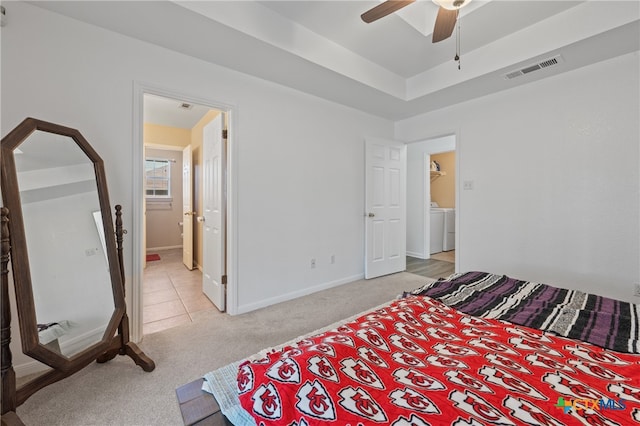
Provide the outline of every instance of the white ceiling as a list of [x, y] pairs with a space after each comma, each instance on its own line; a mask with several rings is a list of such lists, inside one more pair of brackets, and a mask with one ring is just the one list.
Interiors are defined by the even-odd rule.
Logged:
[[[183, 102], [179, 100], [162, 97], [149, 94], [144, 94], [144, 115], [143, 119], [144, 123], [155, 124], [172, 127], [186, 129], [192, 129], [206, 114], [211, 109], [201, 105]], [[190, 108], [184, 108], [183, 105], [190, 105]]]
[[[374, 0], [306, 1], [236, 1], [111, 1], [33, 2], [40, 6], [115, 31], [156, 44], [392, 120], [402, 119], [581, 67], [640, 49], [640, 3], [636, 0], [567, 1], [557, 0], [474, 0], [461, 11], [460, 23], [461, 70], [453, 60], [456, 50], [456, 37], [432, 45], [430, 32], [438, 9], [430, 0], [417, 1], [401, 11], [370, 24], [361, 21], [360, 14], [379, 3]], [[563, 63], [507, 81], [504, 74], [559, 54]]]

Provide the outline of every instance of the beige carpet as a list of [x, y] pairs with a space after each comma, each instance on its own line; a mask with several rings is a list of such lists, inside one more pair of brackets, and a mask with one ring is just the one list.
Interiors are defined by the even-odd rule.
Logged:
[[194, 318], [195, 322], [146, 336], [140, 346], [156, 363], [156, 370], [146, 374], [128, 358], [120, 356], [106, 364], [94, 363], [72, 376], [37, 392], [16, 411], [26, 425], [183, 425], [175, 395], [176, 388], [200, 377], [205, 373], [251, 355], [265, 348], [274, 346], [391, 300], [403, 291], [420, 287], [431, 279], [408, 273], [399, 273], [371, 280], [362, 280], [238, 316], [207, 312]]

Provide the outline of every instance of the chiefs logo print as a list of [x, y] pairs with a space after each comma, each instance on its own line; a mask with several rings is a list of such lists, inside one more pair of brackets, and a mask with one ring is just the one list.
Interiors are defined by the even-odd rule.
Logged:
[[279, 382], [300, 383], [301, 378], [299, 365], [293, 359], [289, 358], [285, 358], [277, 361], [266, 371], [266, 375], [271, 378]]
[[410, 325], [406, 323], [402, 322], [396, 322], [393, 327], [399, 332], [407, 336], [421, 340], [428, 340], [423, 333]]
[[565, 346], [564, 349], [568, 350], [574, 355], [582, 358], [588, 361], [610, 364], [617, 365], [628, 365], [629, 363], [621, 360], [611, 353], [603, 350], [599, 350], [597, 351], [581, 345], [577, 344], [574, 346]]
[[352, 338], [348, 336], [346, 336], [342, 334], [338, 334], [336, 335], [330, 336], [324, 339], [323, 340], [324, 343], [337, 343], [352, 347], [355, 347], [355, 344]]
[[553, 359], [541, 354], [536, 353], [534, 354], [528, 355], [524, 358], [533, 366], [545, 368], [553, 370], [559, 370], [568, 372], [575, 373], [575, 370], [565, 364], [559, 362]]
[[545, 353], [554, 356], [558, 357], [562, 357], [561, 353], [543, 344], [538, 341], [522, 337], [508, 339], [509, 342], [519, 349], [528, 350]]
[[401, 312], [397, 314], [398, 318], [402, 319], [405, 322], [410, 324], [415, 327], [421, 327], [421, 324], [417, 319], [407, 312]]
[[434, 327], [427, 328], [427, 332], [431, 337], [442, 340], [454, 341], [458, 341], [462, 340], [461, 338], [454, 334], [447, 331], [446, 330]]
[[504, 329], [512, 334], [518, 335], [529, 339], [543, 341], [549, 343], [553, 341], [549, 337], [542, 333], [535, 333], [531, 331], [517, 327], [508, 327]]
[[452, 356], [465, 356], [480, 355], [476, 351], [470, 348], [463, 346], [453, 344], [449, 343], [438, 343], [432, 347], [436, 352], [443, 355]]
[[430, 426], [429, 424], [415, 414], [410, 414], [412, 415], [408, 418], [401, 416], [392, 423], [391, 426]]
[[318, 380], [314, 380], [313, 384], [308, 381], [300, 388], [296, 395], [298, 402], [296, 403], [296, 407], [299, 411], [317, 419], [328, 420], [336, 420], [336, 414], [334, 404], [326, 390]]
[[332, 345], [330, 345], [326, 343], [321, 343], [310, 346], [307, 350], [310, 351], [318, 351], [324, 354], [333, 357], [337, 356], [336, 355], [335, 350]]
[[380, 367], [389, 368], [389, 367], [385, 360], [380, 357], [372, 348], [366, 347], [359, 347], [357, 351], [358, 351], [359, 356], [365, 360], [370, 362]]
[[237, 378], [237, 388], [239, 394], [243, 394], [252, 390], [254, 383], [254, 376], [253, 371], [250, 367], [248, 363], [247, 363], [239, 367]]
[[640, 388], [630, 386], [630, 385], [622, 383], [617, 383], [615, 384], [608, 384], [608, 390], [613, 393], [614, 393], [620, 398], [627, 400], [631, 400], [640, 403]]
[[497, 334], [486, 330], [475, 327], [470, 327], [462, 330], [462, 334], [469, 337], [487, 337], [496, 336]]
[[307, 367], [308, 371], [321, 378], [337, 383], [339, 382], [339, 378], [334, 368], [330, 362], [326, 357], [316, 355], [308, 359], [307, 363]]
[[374, 327], [382, 330], [386, 330], [386, 326], [380, 321], [364, 321], [359, 324], [361, 329], [362, 328], [370, 328]]
[[298, 421], [294, 421], [287, 426], [309, 426], [309, 425], [304, 418], [300, 418]]
[[546, 426], [564, 426], [563, 424], [554, 419], [534, 405], [524, 399], [508, 396], [503, 402], [503, 406], [510, 410], [510, 415], [515, 418], [522, 421], [522, 424]]
[[519, 355], [518, 353], [509, 347], [502, 343], [496, 341], [492, 339], [482, 337], [477, 339], [473, 339], [468, 342], [470, 346], [473, 346], [485, 349], [492, 352], [500, 352], [505, 354], [514, 355]]
[[378, 423], [386, 423], [388, 420], [386, 413], [382, 409], [364, 389], [360, 388], [347, 387], [341, 390], [338, 394], [341, 398], [338, 404], [348, 411], [356, 415], [364, 418], [370, 421]]
[[412, 367], [426, 367], [425, 363], [418, 358], [408, 353], [404, 352], [396, 352], [392, 354], [392, 359], [396, 362], [400, 364]]
[[547, 397], [546, 397], [530, 385], [524, 382], [507, 372], [500, 369], [484, 366], [479, 370], [479, 374], [485, 376], [485, 381], [501, 386], [511, 392], [517, 392], [541, 400], [547, 400]]
[[451, 358], [441, 355], [429, 355], [426, 359], [430, 364], [436, 366], [444, 368], [461, 369], [467, 369], [470, 367], [463, 362], [459, 360]]
[[256, 390], [252, 396], [253, 404], [253, 411], [260, 416], [272, 420], [276, 420], [281, 417], [282, 413], [281, 399], [275, 387], [271, 382], [267, 385], [262, 385]]
[[454, 390], [449, 396], [449, 398], [457, 408], [475, 417], [495, 425], [515, 426], [515, 424], [499, 411], [485, 400], [472, 392], [468, 391], [460, 392], [462, 391]]
[[389, 397], [392, 403], [400, 407], [413, 411], [430, 414], [441, 414], [438, 409], [428, 398], [414, 390], [409, 388], [404, 388], [403, 390], [397, 389], [390, 393]]
[[624, 381], [628, 379], [610, 370], [605, 368], [598, 364], [584, 361], [576, 360], [569, 360], [568, 363], [574, 366], [578, 370], [582, 372], [590, 375], [596, 377], [609, 381]]
[[459, 321], [461, 324], [476, 327], [494, 327], [494, 325], [480, 318], [464, 315]]
[[421, 313], [420, 318], [426, 323], [437, 326], [443, 328], [455, 328], [455, 326], [449, 322], [442, 319], [436, 315], [427, 313]]
[[348, 358], [341, 361], [342, 366], [341, 371], [352, 379], [362, 384], [379, 389], [385, 389], [384, 385], [377, 375], [361, 360], [355, 360], [351, 358]]
[[457, 385], [467, 387], [472, 389], [476, 391], [487, 393], [494, 393], [488, 386], [478, 379], [463, 372], [458, 370], [450, 370], [443, 374], [447, 376], [449, 381]]
[[389, 339], [393, 345], [403, 350], [406, 350], [417, 353], [425, 353], [425, 350], [414, 342], [405, 336], [398, 335], [393, 333], [389, 338]]
[[397, 382], [407, 386], [433, 391], [447, 389], [441, 382], [417, 370], [411, 369], [399, 368], [392, 373]]
[[592, 389], [592, 388], [577, 380], [572, 378], [561, 372], [557, 372], [553, 373], [547, 373], [543, 376], [542, 380], [550, 385], [554, 390], [556, 392], [563, 395], [570, 395], [577, 398], [596, 400], [600, 400], [603, 396]]
[[365, 329], [361, 329], [356, 332], [356, 336], [367, 342], [376, 348], [390, 353], [389, 347], [378, 331], [372, 328], [367, 328]]
[[632, 418], [638, 422], [640, 422], [640, 409], [636, 408], [637, 409], [634, 409], [632, 414]]
[[521, 373], [528, 374], [532, 374], [530, 371], [518, 363], [514, 361], [509, 358], [502, 356], [498, 354], [486, 354], [484, 357], [492, 363]]

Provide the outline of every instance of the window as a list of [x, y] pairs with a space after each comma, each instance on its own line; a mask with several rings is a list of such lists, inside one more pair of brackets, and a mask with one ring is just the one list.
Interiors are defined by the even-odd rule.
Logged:
[[170, 184], [170, 160], [164, 159], [145, 159], [145, 189], [147, 198], [167, 198], [171, 197]]

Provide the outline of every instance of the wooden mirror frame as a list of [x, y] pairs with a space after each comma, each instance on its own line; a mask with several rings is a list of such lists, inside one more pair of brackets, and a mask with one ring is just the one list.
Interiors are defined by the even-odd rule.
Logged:
[[[1, 140], [1, 184], [3, 204], [2, 215], [3, 244], [2, 263], [2, 404], [3, 425], [5, 421], [5, 414], [9, 415], [30, 396], [40, 389], [80, 370], [93, 361], [106, 362], [118, 354], [129, 356], [146, 371], [153, 371], [156, 364], [129, 340], [129, 330], [124, 291], [124, 270], [122, 260], [122, 235], [121, 206], [116, 206], [116, 230], [113, 225], [103, 161], [78, 130], [32, 118], [27, 118]], [[70, 137], [93, 163], [105, 241], [108, 267], [112, 288], [114, 311], [100, 341], [69, 357], [48, 348], [39, 342], [35, 307], [17, 174], [13, 151], [34, 132], [39, 131]], [[7, 268], [9, 244], [22, 348], [25, 354], [53, 368], [16, 389], [15, 376], [11, 362], [10, 341], [10, 321]]]

